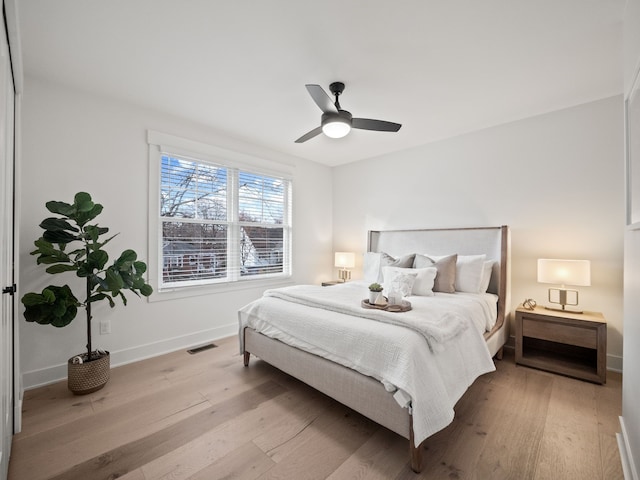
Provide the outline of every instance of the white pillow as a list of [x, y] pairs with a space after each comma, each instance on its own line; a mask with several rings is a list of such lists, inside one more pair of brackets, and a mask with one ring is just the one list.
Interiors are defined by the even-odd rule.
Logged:
[[385, 289], [388, 295], [392, 291], [396, 290], [401, 292], [403, 296], [413, 295], [420, 296], [430, 296], [434, 295], [433, 290], [434, 282], [437, 272], [435, 267], [420, 268], [416, 269], [410, 268], [404, 268], [388, 266], [382, 267]]
[[[483, 279], [484, 265], [486, 258], [485, 254], [479, 255], [458, 255], [456, 263], [456, 270], [455, 289], [457, 292], [476, 293], [480, 292], [481, 284]], [[428, 254], [423, 254], [437, 261], [445, 256], [436, 256]]]
[[471, 293], [478, 293], [481, 285], [486, 255], [482, 255], [458, 256], [456, 267], [456, 281], [455, 283], [456, 291]]
[[363, 278], [365, 282], [369, 283], [381, 283], [379, 278], [380, 274], [381, 253], [375, 252], [365, 252], [363, 260]]
[[390, 292], [399, 292], [402, 297], [411, 295], [417, 274], [416, 272], [409, 273], [405, 273], [398, 271], [393, 267], [382, 267], [382, 269], [384, 280], [384, 286], [388, 296]]
[[363, 279], [369, 283], [383, 283], [383, 279], [382, 266], [412, 267], [415, 254], [406, 255], [396, 259], [384, 252], [365, 252], [363, 260]]
[[494, 262], [495, 261], [485, 261], [483, 267], [483, 272], [482, 279], [480, 283], [480, 287], [478, 293], [486, 293], [488, 289], [490, 283]]

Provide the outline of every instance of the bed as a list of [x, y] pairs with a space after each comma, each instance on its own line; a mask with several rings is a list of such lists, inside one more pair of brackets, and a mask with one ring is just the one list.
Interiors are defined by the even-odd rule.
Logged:
[[[422, 442], [430, 435], [443, 428], [453, 420], [455, 403], [478, 376], [494, 369], [492, 358], [500, 359], [508, 336], [509, 276], [510, 239], [508, 226], [495, 227], [377, 231], [369, 231], [367, 254], [373, 259], [385, 254], [394, 260], [416, 253], [437, 258], [456, 254], [460, 265], [461, 259], [482, 255], [488, 273], [486, 292], [478, 295], [461, 293], [438, 293], [425, 297], [409, 296], [414, 310], [406, 313], [369, 312], [357, 300], [347, 301], [355, 295], [364, 298], [369, 280], [328, 287], [297, 286], [265, 292], [265, 296], [239, 310], [240, 346], [245, 366], [249, 365], [251, 354], [309, 385], [409, 440], [410, 466], [416, 473], [421, 470]], [[440, 305], [440, 311], [457, 312], [457, 305], [467, 304], [492, 321], [485, 327], [483, 318], [471, 325], [459, 327], [453, 335], [447, 335], [452, 325], [458, 325], [451, 315], [425, 332], [423, 326], [414, 327], [413, 320], [422, 314], [423, 305]], [[351, 345], [348, 355], [331, 349], [332, 338], [339, 338]], [[302, 333], [286, 329], [303, 320], [311, 322]], [[384, 360], [381, 351], [387, 351], [393, 360]], [[379, 337], [383, 337], [390, 345], [378, 345]], [[368, 315], [386, 315], [372, 322]], [[397, 326], [397, 318], [409, 323]], [[322, 301], [322, 309], [314, 304]]]

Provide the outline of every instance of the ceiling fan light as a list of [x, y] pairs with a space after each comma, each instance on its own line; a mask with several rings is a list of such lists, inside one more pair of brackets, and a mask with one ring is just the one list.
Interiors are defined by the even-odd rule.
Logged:
[[351, 129], [351, 125], [344, 119], [338, 117], [327, 122], [324, 122], [322, 126], [322, 130], [325, 135], [331, 138], [341, 138], [345, 136], [349, 133]]

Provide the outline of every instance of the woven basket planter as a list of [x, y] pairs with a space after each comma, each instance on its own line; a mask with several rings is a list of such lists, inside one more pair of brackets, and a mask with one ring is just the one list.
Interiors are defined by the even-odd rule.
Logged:
[[68, 359], [68, 388], [74, 395], [82, 395], [91, 393], [101, 389], [108, 381], [110, 377], [110, 355], [108, 352], [91, 361], [86, 361], [86, 354], [77, 355], [83, 359], [83, 363], [73, 363], [74, 357]]

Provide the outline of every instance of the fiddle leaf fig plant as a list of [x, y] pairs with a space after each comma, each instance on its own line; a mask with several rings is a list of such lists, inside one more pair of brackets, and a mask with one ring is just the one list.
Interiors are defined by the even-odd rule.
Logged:
[[138, 260], [136, 252], [132, 250], [126, 250], [109, 266], [109, 255], [104, 248], [117, 234], [104, 239], [100, 238], [110, 230], [91, 222], [103, 211], [103, 205], [93, 202], [91, 196], [85, 192], [80, 192], [75, 195], [73, 204], [56, 201], [46, 202], [46, 209], [59, 216], [44, 219], [39, 226], [45, 231], [40, 238], [34, 242], [36, 248], [30, 255], [37, 255], [37, 264], [48, 265], [45, 271], [50, 274], [73, 272], [85, 281], [81, 292], [74, 293], [69, 285], [57, 286], [51, 285], [43, 289], [41, 293], [26, 293], [21, 300], [25, 307], [25, 319], [30, 322], [61, 327], [68, 325], [76, 318], [79, 308], [84, 309], [86, 314], [87, 334], [87, 346], [86, 361], [90, 361], [98, 354], [92, 351], [91, 324], [93, 303], [106, 300], [112, 308], [116, 305], [114, 299], [119, 297], [124, 305], [128, 304], [124, 290], [147, 297], [154, 291], [144, 278], [147, 267], [146, 263]]

